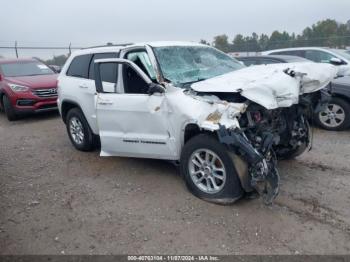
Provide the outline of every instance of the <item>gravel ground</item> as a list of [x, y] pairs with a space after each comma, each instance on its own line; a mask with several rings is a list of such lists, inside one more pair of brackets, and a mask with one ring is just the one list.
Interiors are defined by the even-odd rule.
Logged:
[[272, 207], [263, 206], [261, 199], [248, 200], [244, 199], [231, 206], [222, 206], [208, 203], [194, 197], [187, 190], [176, 168], [168, 162], [155, 160], [111, 157], [102, 159], [97, 152], [85, 153], [74, 150], [68, 139], [64, 125], [57, 114], [34, 116], [14, 122], [9, 122], [0, 113], [0, 254], [150, 254], [167, 253], [196, 254], [200, 253], [215, 254], [350, 254], [350, 132], [332, 132], [314, 129], [314, 149], [294, 160], [279, 162], [282, 186], [280, 194]]

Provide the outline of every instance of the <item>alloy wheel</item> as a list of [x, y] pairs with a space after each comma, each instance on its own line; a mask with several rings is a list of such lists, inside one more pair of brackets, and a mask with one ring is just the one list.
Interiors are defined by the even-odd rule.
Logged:
[[83, 126], [80, 120], [76, 117], [72, 117], [70, 120], [69, 125], [70, 129], [69, 127], [70, 133], [72, 138], [75, 143], [80, 145], [81, 144], [84, 142], [84, 135]]
[[345, 119], [345, 112], [343, 108], [339, 105], [335, 104], [328, 104], [326, 109], [325, 110], [320, 112], [319, 115], [319, 119], [322, 124], [328, 127], [332, 127], [332, 128], [340, 126], [344, 121]]
[[196, 187], [202, 191], [209, 194], [213, 194], [217, 193], [222, 190], [225, 184], [226, 180], [226, 171], [223, 162], [217, 154], [210, 150], [206, 149], [198, 149], [192, 153], [188, 163], [189, 173], [192, 180]]

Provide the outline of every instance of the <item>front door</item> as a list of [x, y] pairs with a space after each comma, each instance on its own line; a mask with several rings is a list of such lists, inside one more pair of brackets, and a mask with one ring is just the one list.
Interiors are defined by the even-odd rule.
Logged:
[[174, 145], [174, 140], [171, 135], [171, 131], [168, 124], [168, 120], [170, 113], [167, 106], [165, 93], [157, 93], [150, 95], [147, 93], [150, 80], [145, 81], [131, 66], [123, 65], [124, 91], [118, 92], [119, 88], [114, 92], [97, 92], [96, 99], [97, 119], [101, 141], [101, 156], [123, 156], [140, 157], [164, 159], [175, 159], [176, 155]]

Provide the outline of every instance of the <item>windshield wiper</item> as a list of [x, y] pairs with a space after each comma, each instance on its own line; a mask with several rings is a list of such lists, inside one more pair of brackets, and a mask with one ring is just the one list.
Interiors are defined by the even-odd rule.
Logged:
[[181, 85], [185, 86], [190, 85], [194, 83], [200, 82], [205, 80], [208, 78], [199, 78], [197, 80], [193, 81], [192, 81], [181, 83]]

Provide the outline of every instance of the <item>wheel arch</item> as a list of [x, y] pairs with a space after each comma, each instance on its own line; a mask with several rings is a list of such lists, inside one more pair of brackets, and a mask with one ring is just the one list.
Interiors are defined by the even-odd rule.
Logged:
[[348, 95], [347, 95], [340, 93], [334, 93], [332, 97], [335, 98], [339, 98], [344, 100], [349, 103], [350, 103], [350, 94]]
[[66, 118], [68, 111], [74, 108], [79, 108], [83, 113], [83, 111], [79, 104], [71, 100], [63, 100], [61, 106], [61, 116], [64, 123], [66, 124]]
[[206, 130], [200, 127], [197, 123], [193, 122], [186, 122], [184, 125], [183, 129], [182, 140], [182, 145], [186, 144], [191, 138], [200, 134], [207, 134], [212, 136], [216, 138], [215, 133], [208, 130]]

